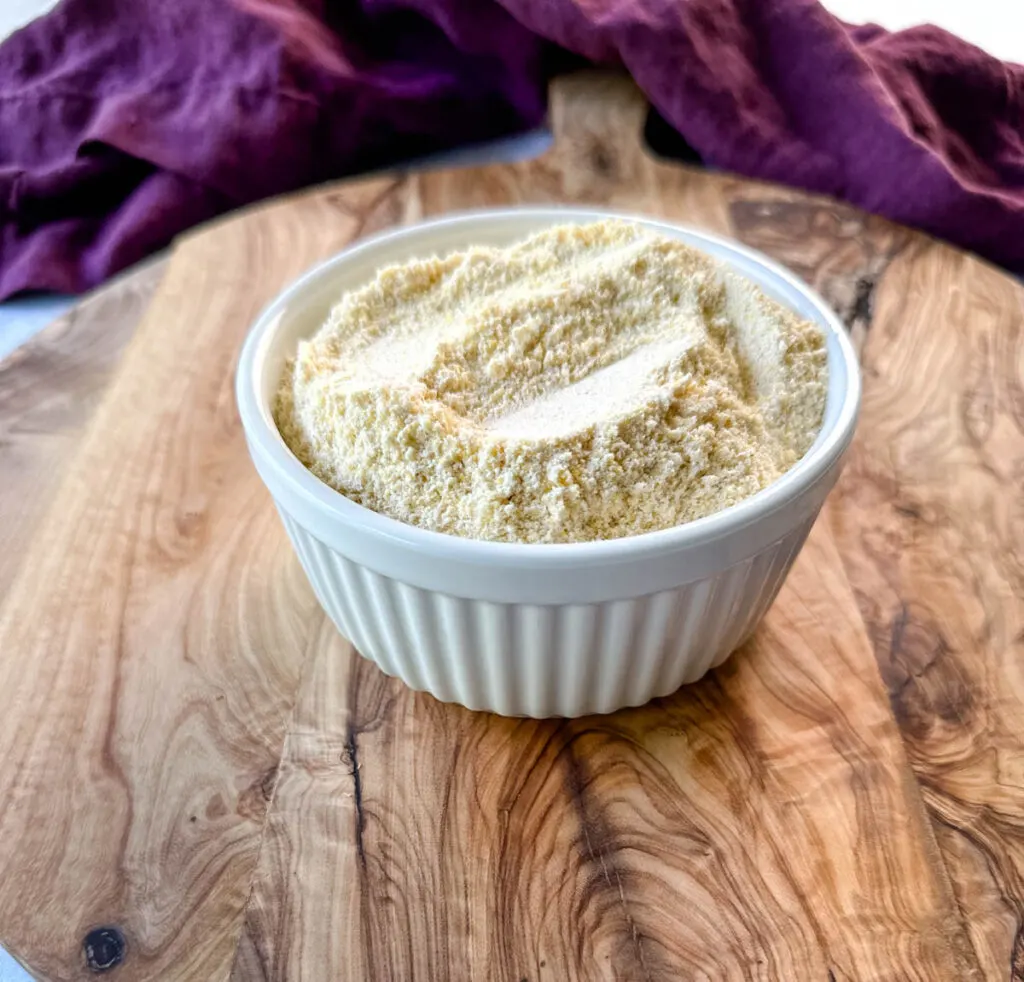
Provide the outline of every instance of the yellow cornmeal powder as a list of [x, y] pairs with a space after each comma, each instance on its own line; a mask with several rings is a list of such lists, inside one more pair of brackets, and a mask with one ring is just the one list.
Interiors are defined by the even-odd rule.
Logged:
[[697, 250], [628, 222], [609, 221], [548, 229], [506, 249], [480, 248], [382, 269], [369, 285], [344, 295], [316, 336], [302, 343], [284, 374], [275, 409], [277, 423], [289, 447], [315, 475], [356, 502], [400, 521], [453, 535], [505, 542], [571, 542], [616, 538], [678, 525], [732, 505], [774, 482], [808, 450], [821, 426], [828, 382], [824, 334]]

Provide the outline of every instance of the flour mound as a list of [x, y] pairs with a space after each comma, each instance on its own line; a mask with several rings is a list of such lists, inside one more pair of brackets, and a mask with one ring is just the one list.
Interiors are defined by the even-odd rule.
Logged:
[[808, 450], [821, 426], [828, 383], [824, 333], [699, 251], [626, 221], [554, 227], [506, 249], [479, 248], [384, 268], [369, 285], [344, 295], [316, 336], [302, 343], [284, 374], [274, 412], [279, 429], [293, 452], [319, 478], [356, 502], [403, 522], [464, 537], [506, 542], [572, 542], [616, 538], [674, 526], [715, 512], [752, 495], [780, 477]]

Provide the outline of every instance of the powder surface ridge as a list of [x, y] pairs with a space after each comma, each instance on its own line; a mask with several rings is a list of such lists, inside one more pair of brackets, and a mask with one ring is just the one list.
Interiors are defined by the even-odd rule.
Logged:
[[553, 227], [505, 249], [478, 248], [383, 268], [368, 285], [345, 294], [315, 336], [301, 343], [284, 373], [275, 406], [276, 423], [291, 450], [316, 476], [354, 501], [407, 524], [464, 537], [505, 542], [573, 542], [616, 538], [675, 526], [724, 509], [764, 488], [792, 467], [811, 446], [822, 424], [827, 388], [827, 359], [824, 333], [697, 249], [634, 224], [618, 220]]

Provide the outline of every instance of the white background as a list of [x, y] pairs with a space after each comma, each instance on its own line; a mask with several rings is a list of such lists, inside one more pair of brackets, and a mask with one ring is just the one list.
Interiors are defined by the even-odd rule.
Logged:
[[993, 54], [1003, 60], [1024, 63], [1024, 5], [1017, 0], [822, 0], [825, 6], [837, 16], [852, 24], [874, 22], [894, 31], [924, 23], [936, 24]]

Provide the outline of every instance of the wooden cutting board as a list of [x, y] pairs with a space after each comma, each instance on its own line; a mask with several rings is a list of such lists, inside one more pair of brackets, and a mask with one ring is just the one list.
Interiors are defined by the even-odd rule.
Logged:
[[[575, 75], [553, 91], [554, 148], [533, 162], [393, 175], [340, 183], [243, 212], [180, 240], [169, 257], [99, 292], [0, 368], [0, 939], [39, 979], [93, 979], [89, 958], [119, 980], [832, 980], [1024, 980], [1024, 291], [1008, 276], [947, 246], [821, 198], [652, 160], [638, 139], [647, 106], [628, 81]], [[866, 391], [862, 424], [846, 473], [756, 639], [708, 679], [641, 709], [575, 721], [512, 720], [469, 712], [408, 691], [356, 655], [321, 614], [246, 454], [231, 390], [236, 353], [254, 314], [291, 278], [362, 234], [450, 209], [545, 201], [586, 202], [649, 213], [732, 235], [784, 261], [832, 300], [862, 347]]]

